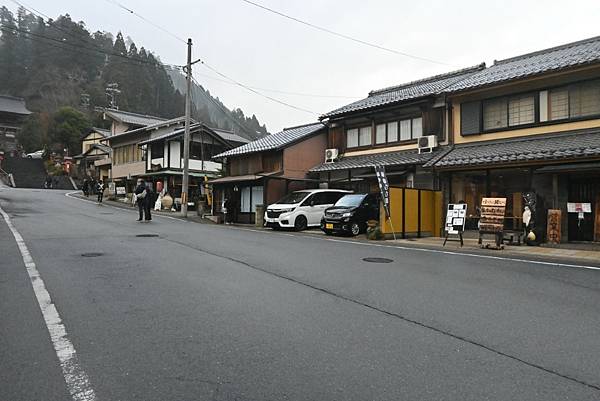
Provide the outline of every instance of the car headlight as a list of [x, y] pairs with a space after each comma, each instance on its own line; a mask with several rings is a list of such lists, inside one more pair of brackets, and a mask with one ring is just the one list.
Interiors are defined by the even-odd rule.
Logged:
[[283, 213], [287, 213], [292, 212], [296, 209], [294, 208], [289, 208], [285, 209], [281, 209], [280, 212]]
[[343, 213], [342, 216], [343, 218], [350, 217], [352, 216], [352, 212], [345, 212], [347, 213]]

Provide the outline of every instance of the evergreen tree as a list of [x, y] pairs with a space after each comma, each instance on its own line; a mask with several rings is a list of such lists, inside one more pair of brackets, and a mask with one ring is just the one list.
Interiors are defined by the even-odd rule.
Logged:
[[58, 150], [67, 149], [69, 155], [74, 155], [79, 153], [80, 149], [81, 138], [92, 129], [90, 121], [84, 114], [73, 108], [69, 107], [63, 107], [54, 114], [49, 129], [49, 138], [54, 145], [61, 145], [54, 148]]

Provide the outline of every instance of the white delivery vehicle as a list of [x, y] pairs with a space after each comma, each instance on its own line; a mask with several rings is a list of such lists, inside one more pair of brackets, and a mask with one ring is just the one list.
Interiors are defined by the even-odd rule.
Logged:
[[265, 225], [274, 229], [287, 228], [293, 228], [298, 231], [304, 230], [308, 227], [318, 227], [324, 214], [324, 210], [334, 204], [343, 196], [352, 192], [350, 191], [330, 189], [313, 189], [292, 192], [274, 204], [269, 205], [265, 213]]

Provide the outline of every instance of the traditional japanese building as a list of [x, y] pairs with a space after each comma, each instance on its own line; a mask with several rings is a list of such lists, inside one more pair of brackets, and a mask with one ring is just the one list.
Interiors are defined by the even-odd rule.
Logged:
[[[523, 230], [524, 193], [535, 193], [537, 213], [537, 236], [546, 236], [547, 209], [557, 209], [562, 211], [562, 222], [560, 226], [562, 241], [600, 241], [600, 36], [495, 62], [488, 68], [477, 72], [447, 87], [446, 92], [450, 101], [449, 150], [441, 157], [425, 164], [440, 174], [447, 202], [465, 201], [469, 206], [467, 227], [477, 228], [478, 208], [483, 197], [506, 197], [508, 201], [505, 228]], [[568, 211], [567, 203], [582, 203], [590, 206], [583, 214]]]

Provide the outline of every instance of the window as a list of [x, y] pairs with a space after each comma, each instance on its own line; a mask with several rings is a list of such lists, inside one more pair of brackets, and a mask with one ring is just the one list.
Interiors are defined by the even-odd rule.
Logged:
[[401, 121], [400, 122], [400, 139], [401, 141], [410, 140], [411, 138], [411, 120], [403, 120]]
[[508, 99], [504, 98], [486, 101], [483, 105], [483, 130], [491, 130], [499, 128], [503, 128], [507, 126], [507, 100]]
[[367, 126], [369, 127], [363, 127], [359, 129], [359, 146], [362, 146], [371, 145], [372, 141], [372, 131], [371, 126]]
[[582, 117], [600, 114], [600, 81], [592, 81], [575, 85], [569, 89], [570, 117]]
[[509, 126], [528, 124], [535, 122], [535, 101], [533, 95], [524, 95], [526, 96], [513, 97], [509, 99], [508, 104]]
[[481, 130], [481, 101], [474, 101], [472, 102], [465, 102], [460, 104], [460, 109], [461, 135], [463, 136], [479, 134]]
[[252, 196], [251, 205], [251, 212], [255, 212], [256, 210], [256, 206], [260, 204], [263, 204], [263, 186], [253, 186], [251, 192]]
[[421, 137], [423, 134], [422, 121], [422, 117], [420, 117], [412, 119], [412, 137], [413, 139]]
[[161, 142], [155, 142], [151, 144], [151, 147], [150, 152], [151, 152], [150, 156], [152, 159], [163, 158], [164, 156], [164, 144]]
[[347, 129], [347, 142], [346, 146], [349, 148], [363, 146], [367, 146], [372, 144], [372, 139], [371, 135], [372, 133], [371, 126], [366, 127]]
[[359, 145], [358, 133], [358, 129], [354, 128], [356, 129], [351, 129], [347, 130], [347, 147], [349, 148], [354, 147], [358, 147]]
[[391, 122], [387, 124], [387, 142], [394, 142], [398, 141], [398, 122]]
[[240, 190], [240, 212], [245, 213], [247, 213], [251, 211], [251, 205], [250, 201], [251, 193], [251, 187], [247, 186], [245, 187], [241, 187]]
[[380, 124], [376, 126], [376, 144], [381, 144], [386, 143], [386, 125], [384, 124]]
[[190, 159], [198, 160], [202, 160], [202, 144], [198, 142], [190, 141]]
[[548, 120], [556, 120], [565, 119], [569, 117], [569, 94], [568, 89], [564, 88], [556, 89], [549, 91], [549, 98], [548, 103], [549, 107]]

